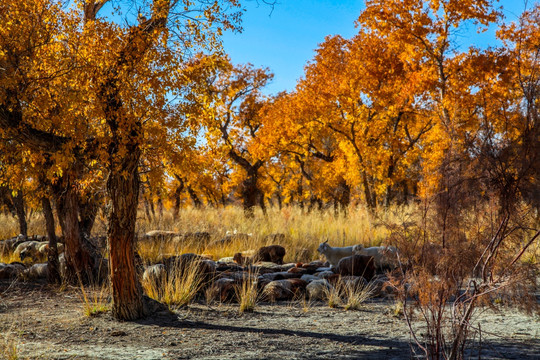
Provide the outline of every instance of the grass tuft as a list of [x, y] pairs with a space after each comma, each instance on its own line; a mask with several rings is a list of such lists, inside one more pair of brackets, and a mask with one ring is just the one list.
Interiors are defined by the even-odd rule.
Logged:
[[80, 288], [81, 292], [80, 296], [83, 304], [83, 314], [87, 317], [94, 317], [99, 315], [105, 313], [110, 310], [108, 287], [105, 285], [99, 286], [101, 287], [93, 286], [86, 288], [80, 280]]
[[366, 301], [373, 297], [375, 290], [375, 286], [372, 284], [374, 283], [360, 284], [355, 285], [351, 283], [342, 285], [342, 290], [345, 300], [344, 310], [359, 310]]
[[239, 313], [241, 314], [245, 312], [253, 312], [258, 304], [259, 297], [256, 278], [252, 273], [248, 273], [242, 284], [237, 286], [235, 290], [239, 305]]
[[7, 332], [0, 335], [0, 353], [2, 359], [11, 360], [16, 360], [20, 359], [18, 352], [18, 342], [11, 333]]
[[206, 283], [206, 275], [201, 272], [200, 262], [196, 260], [182, 263], [174, 263], [169, 270], [169, 275], [158, 283], [153, 283], [148, 280], [143, 280], [142, 284], [144, 290], [148, 296], [158, 301], [171, 306], [175, 305], [181, 307], [189, 305]]

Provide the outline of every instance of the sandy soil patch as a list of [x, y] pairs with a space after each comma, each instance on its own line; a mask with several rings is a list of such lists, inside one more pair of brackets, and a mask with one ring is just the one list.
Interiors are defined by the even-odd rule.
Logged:
[[[49, 289], [46, 285], [0, 282], [0, 341], [10, 339], [17, 344], [17, 352], [20, 358], [44, 359], [288, 359], [407, 359], [412, 357], [408, 328], [402, 318], [392, 316], [392, 302], [379, 300], [368, 303], [359, 312], [328, 308], [324, 303], [313, 304], [306, 310], [301, 303], [261, 304], [254, 313], [238, 315], [238, 306], [234, 304], [210, 306], [196, 304], [184, 309], [159, 313], [150, 318], [136, 322], [116, 322], [107, 313], [94, 317], [84, 317], [82, 309], [80, 293], [76, 288], [60, 292]], [[480, 324], [483, 332], [481, 354], [484, 359], [540, 359], [540, 319], [507, 309], [502, 312], [484, 310], [478, 314], [474, 324]], [[470, 355], [478, 358], [476, 351]], [[422, 326], [418, 321], [414, 326]]]

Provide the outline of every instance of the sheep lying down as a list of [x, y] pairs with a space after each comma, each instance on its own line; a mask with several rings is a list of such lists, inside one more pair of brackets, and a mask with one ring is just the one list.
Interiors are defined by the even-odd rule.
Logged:
[[320, 244], [317, 250], [320, 254], [324, 255], [332, 267], [336, 267], [341, 259], [354, 255], [360, 255], [373, 256], [375, 263], [375, 267], [378, 269], [393, 269], [398, 266], [397, 257], [397, 249], [392, 246], [384, 247], [386, 246], [373, 247], [365, 248], [361, 245], [357, 245], [345, 247], [331, 247], [328, 243], [328, 239], [326, 241]]

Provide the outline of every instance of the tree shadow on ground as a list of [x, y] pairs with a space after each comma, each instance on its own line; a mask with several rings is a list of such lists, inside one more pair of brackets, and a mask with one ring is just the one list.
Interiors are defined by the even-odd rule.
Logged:
[[[359, 347], [355, 348], [343, 349], [340, 354], [331, 354], [326, 351], [310, 353], [306, 358], [313, 359], [329, 359], [329, 355], [333, 359], [408, 359], [414, 357], [411, 348], [411, 344], [407, 341], [385, 338], [374, 335], [361, 333], [353, 335], [342, 335], [324, 331], [290, 330], [292, 329], [265, 327], [266, 328], [243, 326], [216, 324], [209, 322], [180, 319], [173, 313], [167, 314], [163, 313], [137, 322], [138, 324], [173, 328], [186, 330], [188, 329], [214, 331], [217, 333], [259, 334], [279, 339], [283, 344], [287, 344], [287, 337], [296, 337], [330, 341], [338, 344], [346, 344]], [[481, 344], [480, 353], [476, 343], [471, 350], [466, 351], [466, 358], [478, 358], [479, 354], [482, 358], [491, 359], [520, 359], [531, 360], [539, 358], [540, 350], [540, 339], [530, 339], [526, 341], [520, 341], [516, 339], [511, 342], [505, 341], [485, 341]], [[276, 359], [281, 358], [278, 354], [270, 354], [260, 359]], [[417, 355], [422, 353], [417, 351]]]

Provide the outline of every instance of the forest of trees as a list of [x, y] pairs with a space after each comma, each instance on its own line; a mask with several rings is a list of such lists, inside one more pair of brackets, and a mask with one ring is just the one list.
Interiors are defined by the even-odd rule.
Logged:
[[[263, 89], [272, 79], [270, 70], [232, 63], [220, 46], [220, 34], [226, 30], [240, 30], [242, 4], [237, 0], [188, 1], [168, 0], [145, 1], [137, 8], [106, 0], [4, 0], [0, 5], [0, 205], [18, 217], [22, 234], [26, 235], [25, 206], [41, 210], [46, 215], [49, 238], [54, 239], [54, 208], [65, 240], [68, 271], [73, 280], [89, 279], [99, 265], [100, 255], [88, 240], [98, 208], [108, 213], [108, 241], [114, 316], [123, 320], [143, 317], [145, 306], [135, 271], [133, 249], [138, 203], [167, 202], [178, 216], [183, 206], [220, 206], [240, 202], [249, 217], [256, 207], [298, 205], [309, 210], [330, 206], [343, 212], [351, 205], [362, 204], [372, 211], [429, 197], [436, 199], [443, 223], [449, 224], [478, 201], [497, 198], [501, 216], [512, 213], [515, 205], [524, 203], [537, 211], [540, 206], [540, 4], [535, 4], [515, 22], [506, 22], [493, 0], [368, 0], [357, 21], [357, 34], [349, 39], [331, 35], [320, 44], [294, 91], [269, 96]], [[472, 27], [480, 31], [497, 26], [497, 42], [490, 48], [463, 47], [459, 35]], [[54, 241], [48, 258], [51, 264], [57, 263]]]

